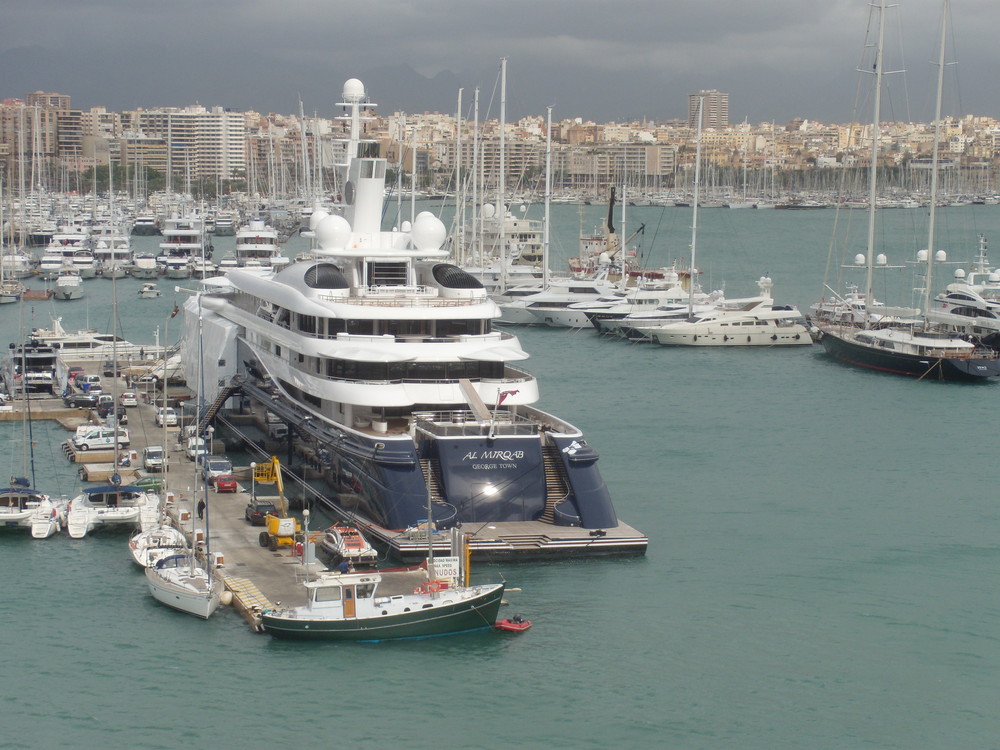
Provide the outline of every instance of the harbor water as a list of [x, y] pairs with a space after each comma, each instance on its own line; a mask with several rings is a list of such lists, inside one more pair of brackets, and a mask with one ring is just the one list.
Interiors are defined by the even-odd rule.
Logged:
[[[621, 518], [650, 537], [647, 555], [638, 559], [478, 565], [475, 577], [508, 580], [510, 605], [501, 615], [523, 614], [535, 624], [523, 635], [487, 631], [436, 639], [368, 644], [283, 642], [252, 633], [238, 614], [224, 606], [207, 622], [168, 610], [152, 600], [120, 534], [38, 540], [9, 532], [0, 539], [0, 563], [5, 575], [4, 748], [115, 747], [602, 748], [996, 748], [1000, 731], [1000, 610], [992, 580], [1000, 564], [1000, 509], [996, 495], [997, 443], [986, 430], [1000, 386], [921, 382], [845, 368], [816, 346], [766, 350], [672, 349], [600, 339], [590, 331], [523, 329], [518, 331], [542, 390], [540, 406], [577, 425], [601, 455], [600, 466]], [[760, 275], [772, 276], [776, 301], [806, 308], [822, 294], [835, 212], [712, 210], [699, 213], [698, 251], [705, 287], [749, 297]], [[95, 278], [81, 301], [9, 304], [0, 310], [0, 342], [60, 315], [67, 330], [90, 326], [110, 331], [111, 282]], [[645, 249], [654, 267], [689, 255], [691, 209], [630, 208], [624, 234], [645, 222]], [[154, 328], [172, 341], [173, 281], [160, 279], [161, 299], [139, 300], [137, 280], [118, 282], [121, 335], [152, 344]], [[940, 211], [941, 247], [968, 267], [982, 233], [1000, 239], [1000, 206], [973, 206]], [[58, 449], [67, 434], [51, 422], [32, 424], [37, 482], [42, 490], [72, 496], [81, 483]], [[899, 266], [925, 244], [923, 210], [888, 211], [879, 240]], [[575, 238], [601, 220], [602, 207], [557, 207], [553, 224], [554, 268], [575, 251]], [[20, 472], [22, 425], [0, 422], [9, 473]], [[837, 218], [857, 224], [844, 249], [863, 253], [863, 216]], [[889, 274], [906, 295], [915, 284], [911, 266]], [[296, 237], [285, 246], [290, 256], [307, 245]]]

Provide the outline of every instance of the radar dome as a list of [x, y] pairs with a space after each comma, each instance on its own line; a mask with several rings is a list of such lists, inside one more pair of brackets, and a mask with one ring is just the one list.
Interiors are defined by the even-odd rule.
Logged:
[[876, 265], [883, 266], [887, 265], [887, 256], [881, 253], [876, 256], [875, 261]]
[[947, 259], [947, 255], [946, 251], [942, 250], [938, 250], [935, 254], [935, 262], [945, 262]]
[[324, 219], [330, 215], [326, 210], [318, 208], [313, 210], [309, 220], [309, 227], [311, 230], [315, 230], [318, 224]]
[[861, 266], [865, 264], [865, 256], [859, 253], [855, 256], [854, 261], [855, 265]]
[[411, 231], [411, 239], [413, 244], [417, 249], [425, 251], [440, 249], [447, 236], [447, 230], [443, 222], [429, 212], [421, 212], [415, 219]]
[[322, 249], [327, 250], [344, 249], [347, 245], [351, 236], [351, 227], [349, 222], [343, 217], [336, 215], [329, 215], [323, 219], [316, 225], [315, 232], [317, 241]]
[[917, 261], [921, 263], [925, 263], [927, 261], [928, 253], [927, 249], [923, 249], [917, 252]]
[[496, 207], [492, 204], [484, 204], [481, 208], [481, 216], [486, 219], [493, 218], [496, 212]]
[[364, 85], [359, 79], [351, 78], [346, 81], [344, 85], [342, 94], [345, 101], [360, 101], [364, 99], [365, 95]]
[[953, 274], [954, 278], [960, 280], [965, 279], [967, 273], [961, 268], [956, 268]]
[[[1000, 283], [1000, 273], [994, 271], [989, 274], [988, 279], [989, 283]], [[963, 273], [964, 275], [964, 270]]]

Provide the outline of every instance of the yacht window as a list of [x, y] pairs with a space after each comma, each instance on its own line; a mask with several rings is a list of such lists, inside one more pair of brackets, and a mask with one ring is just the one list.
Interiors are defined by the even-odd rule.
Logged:
[[346, 321], [347, 332], [351, 334], [368, 335], [375, 335], [375, 322], [371, 320], [357, 319], [354, 319]]
[[303, 315], [297, 315], [298, 321], [298, 330], [304, 333], [312, 334], [316, 333], [316, 320], [315, 316]]

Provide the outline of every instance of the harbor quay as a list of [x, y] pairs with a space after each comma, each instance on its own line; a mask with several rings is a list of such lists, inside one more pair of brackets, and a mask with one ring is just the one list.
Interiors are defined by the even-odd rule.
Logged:
[[[220, 492], [203, 481], [199, 466], [185, 451], [188, 427], [182, 406], [193, 396], [185, 387], [138, 386], [136, 406], [124, 410], [130, 443], [119, 451], [117, 464], [114, 450], [77, 450], [68, 438], [62, 447], [66, 460], [76, 464], [81, 482], [109, 483], [117, 471], [122, 485], [158, 480], [163, 512], [172, 525], [181, 530], [203, 559], [209, 550], [226, 587], [223, 602], [231, 603], [256, 633], [261, 631], [261, 613], [281, 606], [302, 606], [308, 597], [304, 583], [328, 569], [318, 555], [315, 540], [324, 533], [322, 518], [334, 517], [357, 526], [390, 559], [401, 564], [419, 564], [426, 559], [428, 547], [427, 529], [393, 530], [360, 520], [350, 505], [350, 492], [338, 498], [333, 492], [316, 489], [326, 486], [317, 444], [309, 439], [292, 410], [249, 385], [232, 395], [229, 408], [217, 411], [210, 452], [221, 455], [230, 450], [253, 456], [282, 455], [285, 466], [295, 470], [286, 474], [287, 503], [298, 508], [295, 515], [302, 530], [295, 543], [269, 548], [261, 539], [262, 527], [249, 524], [245, 514], [251, 499], [270, 500], [279, 507], [277, 488], [254, 481], [254, 463], [232, 467], [237, 483], [235, 492]], [[532, 522], [492, 522], [463, 526], [473, 560], [514, 561], [635, 554], [628, 545], [644, 551], [645, 537], [625, 524], [596, 534], [591, 530]], [[63, 398], [34, 392], [27, 403], [20, 399], [0, 407], [0, 421], [22, 420], [25, 407], [32, 420], [55, 420], [71, 435], [84, 424], [100, 425], [103, 421], [93, 409], [67, 407]], [[161, 471], [148, 471], [143, 464], [144, 449], [153, 445], [163, 447], [167, 462]], [[161, 425], [155, 417], [161, 405], [174, 409], [180, 416], [176, 425]], [[436, 556], [450, 552], [446, 533], [430, 540]], [[121, 377], [113, 388], [105, 376], [104, 387], [118, 395], [133, 388]], [[96, 362], [65, 363], [96, 373]], [[267, 420], [279, 421], [294, 429], [268, 429]], [[199, 519], [197, 506], [205, 499], [208, 513]]]
[[[78, 465], [78, 475], [82, 481], [108, 483], [116, 470], [123, 485], [142, 480], [159, 479], [162, 507], [171, 524], [182, 531], [203, 560], [209, 549], [230, 596], [225, 597], [255, 631], [260, 631], [260, 611], [282, 605], [297, 606], [306, 603], [304, 580], [327, 569], [314, 555], [315, 545], [292, 544], [273, 550], [260, 546], [260, 528], [244, 520], [253, 485], [251, 466], [234, 466], [233, 473], [239, 481], [235, 492], [220, 492], [205, 485], [196, 462], [186, 456], [182, 442], [183, 425], [161, 427], [156, 421], [157, 404], [162, 402], [162, 391], [149, 391], [136, 407], [126, 409], [129, 445], [120, 449], [116, 468], [114, 450], [76, 450], [68, 438], [62, 449], [67, 460]], [[67, 438], [81, 425], [102, 423], [93, 409], [66, 408], [63, 398], [32, 393], [28, 408], [22, 399], [0, 407], [0, 421], [20, 421], [27, 407], [32, 420], [54, 420], [67, 430]], [[167, 461], [163, 471], [147, 471], [142, 464], [143, 449], [151, 445], [163, 445]], [[166, 403], [176, 405], [187, 396], [171, 388]], [[273, 488], [257, 485], [257, 497], [271, 499]], [[208, 511], [199, 519], [198, 504], [205, 499]], [[128, 390], [123, 379], [115, 390], [120, 394]], [[221, 454], [226, 445], [216, 440], [215, 449]], [[82, 362], [83, 366], [92, 370], [94, 362]], [[314, 532], [305, 524], [304, 534]]]

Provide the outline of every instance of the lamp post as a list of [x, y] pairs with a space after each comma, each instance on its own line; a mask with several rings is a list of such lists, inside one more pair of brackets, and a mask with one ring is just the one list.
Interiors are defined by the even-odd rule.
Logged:
[[255, 490], [255, 473], [256, 465], [255, 461], [250, 463], [252, 485], [251, 500], [252, 501], [256, 499]]
[[303, 508], [303, 528], [302, 555], [301, 560], [305, 577], [308, 581], [308, 568], [307, 563], [309, 555], [309, 522], [310, 512], [308, 508]]

